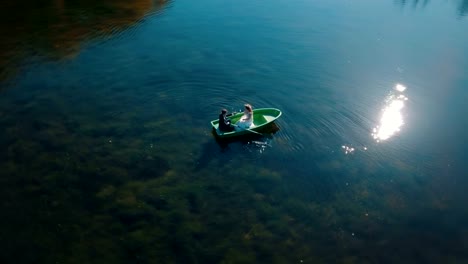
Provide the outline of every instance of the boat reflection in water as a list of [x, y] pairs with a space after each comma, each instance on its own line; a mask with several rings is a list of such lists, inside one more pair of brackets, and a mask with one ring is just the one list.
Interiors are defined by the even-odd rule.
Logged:
[[404, 120], [403, 116], [402, 111], [408, 98], [404, 94], [406, 87], [400, 84], [397, 84], [394, 89], [388, 97], [385, 102], [385, 106], [382, 110], [382, 114], [380, 118], [380, 124], [373, 129], [372, 137], [378, 142], [388, 139], [393, 136], [398, 132], [404, 124]]

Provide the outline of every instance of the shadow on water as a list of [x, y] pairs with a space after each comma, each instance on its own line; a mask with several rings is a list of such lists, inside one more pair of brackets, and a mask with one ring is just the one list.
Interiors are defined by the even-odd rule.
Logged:
[[272, 123], [257, 131], [262, 134], [261, 135], [253, 132], [250, 134], [244, 135], [239, 137], [229, 138], [221, 138], [217, 136], [215, 131], [213, 130], [212, 129], [212, 134], [221, 150], [224, 150], [228, 149], [229, 145], [233, 143], [238, 143], [247, 144], [253, 142], [257, 142], [265, 138], [272, 138], [272, 135], [279, 131], [279, 127], [274, 123]]
[[213, 130], [212, 129], [212, 134], [221, 149], [225, 149], [228, 148], [229, 144], [236, 142], [240, 142], [244, 144], [246, 144], [253, 141], [257, 141], [262, 139], [263, 138], [271, 138], [273, 134], [275, 134], [278, 130], [279, 132], [279, 127], [274, 123], [272, 123], [257, 132], [261, 133], [261, 135], [253, 132], [249, 134], [241, 136], [242, 137], [226, 138], [221, 138], [217, 136], [215, 131]]
[[0, 5], [0, 33], [3, 37], [0, 43], [0, 81], [15, 75], [26, 59], [41, 57], [55, 60], [71, 58], [78, 54], [83, 43], [92, 39], [112, 36], [135, 25], [149, 14], [159, 12], [167, 4], [167, 0], [137, 0], [133, 1], [117, 0], [78, 1], [74, 0], [48, 0], [36, 1], [25, 0], [21, 1], [3, 1]]
[[279, 131], [279, 127], [274, 123], [272, 123], [260, 130], [261, 135], [254, 133], [249, 134], [237, 137], [229, 138], [221, 138], [216, 134], [215, 130], [211, 130], [211, 134], [214, 140], [214, 142], [211, 140], [203, 144], [201, 153], [200, 157], [196, 162], [195, 171], [198, 171], [209, 166], [210, 163], [216, 160], [222, 162], [226, 157], [222, 159], [216, 159], [221, 152], [229, 158], [238, 154], [231, 146], [240, 146], [249, 149], [250, 145], [256, 148], [263, 148], [269, 145], [268, 141], [272, 140], [275, 133]]

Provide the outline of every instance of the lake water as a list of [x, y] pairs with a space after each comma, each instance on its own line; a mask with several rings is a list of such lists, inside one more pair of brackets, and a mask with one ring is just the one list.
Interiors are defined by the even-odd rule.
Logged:
[[[424, 0], [250, 1], [180, 0], [94, 1], [43, 0], [1, 4], [0, 79], [0, 217], [0, 263], [468, 263], [467, 151], [468, 143], [468, 0]], [[273, 107], [281, 109], [284, 115], [275, 123], [276, 132], [225, 142], [214, 138], [209, 122], [217, 117], [221, 108], [237, 111], [250, 102], [254, 108]]]

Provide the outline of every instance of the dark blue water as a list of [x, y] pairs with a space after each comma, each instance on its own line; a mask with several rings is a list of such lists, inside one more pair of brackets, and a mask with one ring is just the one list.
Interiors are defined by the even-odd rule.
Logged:
[[[2, 4], [0, 54], [0, 202], [0, 263], [463, 263], [468, 261], [468, 210], [465, 205], [467, 184], [468, 110], [468, 1], [461, 1], [259, 1], [123, 1], [54, 1]], [[247, 102], [255, 108], [274, 107], [283, 110], [275, 133], [221, 142], [213, 136], [210, 123], [223, 107], [236, 112]]]

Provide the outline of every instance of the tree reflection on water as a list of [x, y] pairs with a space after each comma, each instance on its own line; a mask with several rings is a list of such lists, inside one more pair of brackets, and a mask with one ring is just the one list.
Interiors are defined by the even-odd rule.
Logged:
[[[422, 8], [426, 7], [430, 0], [396, 0], [395, 3], [396, 3], [402, 6], [402, 7], [408, 5], [412, 6], [414, 8]], [[452, 1], [457, 5], [458, 15], [461, 17], [465, 17], [468, 13], [468, 0], [458, 0], [456, 1]]]
[[148, 14], [161, 10], [167, 2], [166, 0], [137, 0], [133, 1], [121, 0], [100, 0], [94, 1], [86, 0], [82, 1], [70, 0], [53, 0], [43, 1], [10, 1], [0, 4], [0, 33], [3, 37], [0, 46], [0, 80], [12, 75], [21, 65], [21, 61], [27, 58], [40, 56], [55, 59], [74, 57], [79, 52], [81, 44], [85, 41], [99, 37], [109, 37], [136, 24]]
[[460, 16], [462, 17], [468, 15], [468, 0], [460, 0], [459, 3], [458, 7], [459, 13]]

